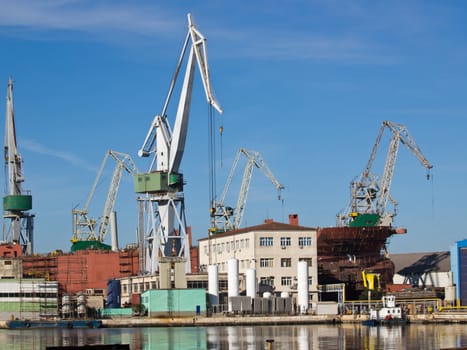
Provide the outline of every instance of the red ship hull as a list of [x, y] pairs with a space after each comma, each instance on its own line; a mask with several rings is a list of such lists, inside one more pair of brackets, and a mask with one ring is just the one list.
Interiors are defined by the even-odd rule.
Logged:
[[345, 283], [346, 287], [346, 299], [358, 299], [364, 291], [362, 271], [380, 274], [381, 286], [392, 282], [394, 271], [394, 266], [392, 262], [385, 254], [386, 245], [389, 237], [396, 233], [395, 229], [391, 227], [335, 227], [319, 228], [317, 234], [318, 266], [319, 284], [340, 283]]

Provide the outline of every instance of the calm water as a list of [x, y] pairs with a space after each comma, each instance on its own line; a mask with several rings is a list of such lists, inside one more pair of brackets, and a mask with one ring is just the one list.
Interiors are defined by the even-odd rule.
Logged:
[[300, 350], [309, 349], [364, 349], [368, 350], [379, 349], [440, 349], [467, 346], [467, 325], [413, 325], [390, 327], [368, 327], [357, 325], [315, 325], [303, 326], [193, 327], [147, 328], [96, 329], [74, 330], [0, 330], [0, 349], [44, 349], [48, 346], [100, 344], [129, 344], [132, 350], [141, 349], [162, 350], [220, 349], [224, 350], [241, 349], [259, 350], [268, 349], [267, 340], [273, 340], [272, 349]]

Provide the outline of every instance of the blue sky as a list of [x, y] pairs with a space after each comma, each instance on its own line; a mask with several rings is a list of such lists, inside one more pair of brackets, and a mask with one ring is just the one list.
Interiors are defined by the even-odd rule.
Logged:
[[[427, 159], [434, 165], [431, 182], [426, 180], [424, 168], [408, 150], [401, 146], [392, 185], [392, 194], [399, 204], [395, 225], [408, 228], [408, 234], [390, 239], [389, 253], [447, 250], [455, 241], [466, 238], [467, 186], [467, 139], [464, 134], [467, 124], [467, 30], [466, 25], [467, 5], [459, 1], [264, 1], [210, 1], [156, 2], [152, 1], [0, 0], [0, 85], [5, 95], [9, 75], [14, 78], [14, 99], [19, 150], [24, 159], [25, 187], [33, 193], [36, 251], [69, 250], [72, 231], [71, 208], [83, 206], [106, 150], [111, 149], [130, 154], [141, 170], [149, 168], [149, 160], [136, 157], [153, 117], [161, 110], [187, 29], [187, 13], [191, 13], [198, 28], [207, 38], [212, 86], [225, 114], [217, 120], [224, 128], [222, 140], [217, 142], [217, 193], [221, 193], [238, 147], [260, 151], [276, 177], [285, 187], [283, 202], [278, 201], [274, 186], [259, 172], [254, 172], [244, 219], [244, 225], [257, 225], [267, 218], [286, 222], [289, 213], [298, 213], [301, 226], [334, 226], [336, 214], [349, 202], [349, 183], [365, 166], [382, 121], [387, 120], [406, 125]], [[187, 143], [181, 167], [186, 182], [185, 191], [188, 224], [192, 226], [195, 239], [205, 237], [209, 226], [208, 147], [207, 107], [201, 82], [197, 72]], [[127, 175], [121, 185], [116, 205], [119, 221], [120, 245], [136, 241], [137, 208], [131, 180]], [[112, 163], [95, 195], [90, 210], [91, 216], [100, 217], [113, 168]], [[374, 168], [374, 173], [381, 174], [388, 142], [385, 137]], [[232, 185], [228, 201], [234, 205], [239, 190], [237, 178]]]

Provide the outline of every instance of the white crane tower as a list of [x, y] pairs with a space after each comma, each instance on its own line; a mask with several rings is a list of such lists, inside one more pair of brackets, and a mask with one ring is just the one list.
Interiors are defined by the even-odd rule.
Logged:
[[32, 209], [32, 197], [29, 191], [22, 190], [22, 184], [25, 179], [22, 170], [22, 158], [18, 151], [17, 145], [13, 103], [13, 83], [10, 77], [8, 84], [6, 103], [6, 118], [4, 148], [6, 182], [5, 195], [3, 199], [3, 240], [7, 242], [21, 244], [22, 248], [22, 253], [26, 255], [33, 253], [33, 223], [34, 215], [27, 212]]
[[[383, 121], [365, 169], [359, 177], [351, 182], [351, 198], [349, 206], [337, 217], [339, 226], [391, 226], [396, 212], [397, 202], [391, 197], [390, 190], [399, 148], [401, 143], [407, 147], [417, 158], [428, 171], [433, 167], [424, 156], [405, 126], [388, 121]], [[392, 134], [388, 149], [382, 177], [380, 182], [377, 176], [371, 173], [371, 169], [373, 165], [383, 133], [387, 128]], [[393, 206], [392, 210], [387, 209], [389, 201]], [[430, 176], [428, 172], [427, 179]]]
[[[138, 169], [129, 155], [111, 150], [108, 150], [105, 155], [83, 209], [72, 209], [73, 221], [73, 236], [71, 240], [74, 246], [79, 246], [84, 241], [90, 243], [97, 242], [98, 247], [106, 247], [99, 244], [104, 243], [110, 223], [115, 226], [112, 228], [116, 230], [116, 223], [111, 221], [115, 217], [113, 212], [122, 176], [123, 170], [132, 175], [138, 174]], [[99, 226], [96, 231], [96, 227], [98, 220], [88, 216], [89, 206], [94, 196], [96, 188], [100, 182], [106, 164], [109, 157], [113, 158], [117, 163], [113, 172], [102, 215], [100, 218]], [[112, 250], [118, 250], [118, 240], [115, 232], [112, 238]]]
[[[159, 269], [160, 257], [173, 260], [184, 261], [186, 272], [191, 271], [189, 244], [186, 228], [183, 189], [183, 176], [180, 172], [180, 166], [184, 151], [187, 132], [195, 68], [197, 63], [201, 76], [207, 101], [210, 106], [222, 114], [222, 110], [216, 101], [211, 88], [205, 37], [197, 30], [189, 13], [188, 16], [188, 31], [168, 93], [161, 113], [153, 119], [144, 143], [138, 153], [142, 157], [149, 157], [152, 153], [154, 157], [147, 173], [135, 176], [135, 191], [144, 195], [140, 197], [140, 220], [139, 231], [144, 230], [144, 236], [147, 241], [146, 272], [153, 273]], [[180, 70], [188, 49], [188, 55], [186, 69], [181, 91], [173, 129], [171, 129], [166, 113], [175, 85]]]
[[[281, 191], [284, 187], [274, 176], [261, 154], [257, 151], [240, 148], [238, 151], [225, 186], [219, 201], [215, 203], [215, 227], [210, 230], [214, 232], [223, 231], [227, 231], [240, 228], [242, 221], [252, 177], [253, 169], [255, 167], [259, 169], [272, 183], [278, 192], [278, 198], [281, 199]], [[246, 157], [247, 161], [244, 171], [236, 207], [226, 207], [224, 203], [240, 159], [242, 155]]]

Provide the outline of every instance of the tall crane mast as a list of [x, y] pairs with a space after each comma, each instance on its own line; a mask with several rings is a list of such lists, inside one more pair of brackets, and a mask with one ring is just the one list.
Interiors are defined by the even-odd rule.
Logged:
[[4, 152], [6, 180], [5, 193], [3, 200], [3, 240], [10, 243], [17, 243], [22, 245], [22, 253], [26, 255], [33, 253], [33, 223], [34, 215], [28, 212], [32, 207], [32, 197], [29, 191], [23, 190], [22, 185], [25, 179], [22, 170], [22, 158], [18, 151], [16, 137], [16, 133], [13, 102], [13, 83], [10, 77], [8, 84], [6, 102], [6, 118], [4, 148]]
[[[124, 169], [129, 175], [134, 175], [139, 172], [131, 157], [127, 154], [111, 150], [108, 150], [105, 155], [83, 209], [72, 209], [73, 219], [73, 233], [72, 242], [75, 243], [81, 241], [98, 241], [102, 244], [106, 237], [110, 221], [111, 214], [114, 208], [122, 176]], [[117, 163], [113, 173], [102, 214], [100, 218], [98, 230], [96, 230], [97, 219], [91, 218], [88, 215], [89, 206], [94, 196], [97, 187], [100, 181], [108, 159], [109, 157], [113, 158]]]
[[[390, 190], [400, 144], [405, 145], [416, 157], [425, 168], [429, 171], [432, 166], [425, 157], [406, 127], [403, 125], [384, 120], [378, 134], [367, 164], [364, 170], [357, 180], [351, 181], [351, 200], [349, 206], [342, 214], [338, 215], [338, 225], [371, 225], [388, 226], [392, 225], [393, 218], [396, 214], [395, 207], [398, 203], [391, 197]], [[386, 159], [382, 176], [380, 182], [377, 176], [371, 173], [372, 168], [383, 134], [386, 129], [391, 132], [391, 138], [388, 149]], [[393, 203], [394, 209], [390, 212], [387, 207], [389, 202]]]
[[[225, 186], [220, 198], [215, 207], [216, 227], [211, 230], [214, 231], [226, 231], [239, 228], [242, 222], [248, 194], [251, 182], [253, 170], [254, 167], [258, 168], [272, 183], [278, 192], [278, 198], [281, 199], [281, 191], [284, 187], [275, 177], [268, 166], [261, 154], [257, 151], [240, 148], [238, 151], [236, 156]], [[244, 171], [237, 203], [235, 208], [226, 207], [224, 203], [240, 159], [242, 155], [246, 157], [247, 161]]]
[[[183, 188], [183, 176], [180, 172], [180, 166], [183, 156], [187, 134], [190, 108], [196, 62], [200, 72], [207, 101], [210, 107], [222, 114], [222, 110], [215, 99], [211, 87], [207, 56], [206, 39], [195, 27], [190, 14], [188, 14], [188, 31], [166, 99], [161, 113], [155, 116], [142, 146], [138, 153], [142, 157], [154, 156], [148, 172], [144, 174], [138, 174], [135, 178], [135, 191], [144, 195], [140, 197], [140, 219], [144, 221], [139, 226], [144, 232], [147, 242], [146, 271], [153, 274], [159, 267], [159, 257], [169, 258], [174, 257], [186, 259], [186, 272], [191, 271], [189, 244], [186, 229]], [[166, 113], [181, 67], [188, 50], [188, 54], [185, 74], [181, 90], [173, 131], [169, 124]]]

